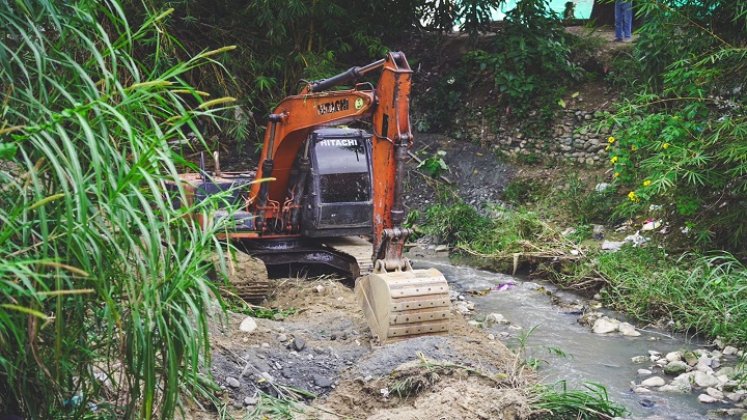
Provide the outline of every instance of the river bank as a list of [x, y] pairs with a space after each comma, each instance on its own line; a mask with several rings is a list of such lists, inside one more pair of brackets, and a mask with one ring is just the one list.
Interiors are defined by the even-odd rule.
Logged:
[[[464, 316], [475, 307], [457, 293], [453, 293], [451, 322], [448, 334], [416, 337], [380, 345], [373, 342], [350, 288], [333, 278], [315, 279], [286, 279], [277, 281], [265, 306], [273, 308], [267, 319], [232, 312], [222, 321], [219, 310], [211, 315], [212, 374], [221, 388], [217, 395], [220, 404], [216, 408], [193, 407], [189, 417], [197, 419], [213, 418], [219, 411], [234, 417], [265, 418], [420, 418], [427, 415], [437, 415], [452, 418], [502, 418], [507, 419], [575, 417], [596, 405], [606, 406], [610, 413], [621, 412], [613, 403], [595, 394], [577, 391], [556, 391], [536, 385], [536, 378], [526, 367], [521, 355], [511, 351], [494, 335], [476, 326]], [[567, 407], [553, 399], [579, 395], [588, 400], [586, 407]]]

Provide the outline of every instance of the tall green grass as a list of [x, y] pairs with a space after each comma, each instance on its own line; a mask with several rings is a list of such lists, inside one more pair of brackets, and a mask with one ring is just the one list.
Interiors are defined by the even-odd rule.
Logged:
[[209, 382], [199, 370], [210, 357], [206, 316], [215, 288], [206, 278], [210, 254], [218, 248], [211, 232], [221, 226], [202, 229], [183, 215], [208, 210], [209, 201], [196, 208], [175, 208], [170, 198], [184, 199], [183, 191], [166, 192], [166, 183], [175, 178], [182, 158], [171, 150], [167, 142], [185, 139], [184, 131], [194, 130], [194, 116], [210, 117], [210, 108], [228, 100], [203, 102], [199, 93], [182, 81], [184, 74], [207, 62], [215, 52], [202, 53], [182, 63], [164, 55], [164, 45], [178, 45], [165, 33], [164, 22], [170, 12], [146, 14], [147, 20], [132, 25], [117, 0], [64, 2], [22, 0], [0, 3], [0, 249], [0, 412], [16, 412], [29, 418], [78, 417], [86, 415], [95, 405], [101, 414], [122, 418], [173, 418], [181, 395], [203, 391]]
[[583, 389], [568, 389], [566, 381], [561, 381], [551, 386], [545, 385], [538, 386], [533, 390], [531, 398], [533, 407], [538, 410], [534, 417], [544, 419], [590, 419], [612, 419], [626, 415], [627, 411], [624, 407], [610, 400], [605, 387], [601, 385], [592, 383], [584, 384]]
[[610, 307], [627, 313], [639, 320], [650, 323], [666, 323], [675, 330], [712, 338], [722, 336], [726, 342], [747, 344], [747, 266], [733, 255], [723, 252], [715, 252], [707, 255], [693, 254], [670, 256], [663, 249], [652, 247], [635, 248], [623, 247], [619, 252], [598, 254], [595, 258], [565, 267], [562, 273], [558, 272], [553, 273], [553, 280], [563, 285], [572, 287], [580, 283], [588, 283], [590, 278], [605, 286], [600, 294]]
[[646, 321], [671, 320], [675, 329], [712, 337], [721, 336], [730, 342], [747, 343], [747, 267], [732, 255], [724, 253], [701, 256], [688, 254], [676, 259], [668, 257], [658, 250], [628, 248], [621, 252], [600, 256], [597, 271], [610, 282], [605, 291], [605, 299], [614, 306]]

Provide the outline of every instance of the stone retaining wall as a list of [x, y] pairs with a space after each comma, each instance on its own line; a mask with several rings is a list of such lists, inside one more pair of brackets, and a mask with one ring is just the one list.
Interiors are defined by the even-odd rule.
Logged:
[[526, 135], [516, 128], [505, 128], [511, 126], [502, 120], [497, 132], [487, 129], [484, 122], [478, 122], [471, 124], [469, 130], [474, 138], [479, 138], [482, 142], [493, 145], [494, 149], [511, 157], [534, 156], [540, 161], [553, 160], [560, 160], [598, 166], [605, 165], [609, 153], [605, 150], [611, 130], [604, 128], [597, 132], [597, 123], [604, 117], [601, 111], [592, 112], [575, 109], [566, 109], [557, 117], [548, 137], [536, 137]]

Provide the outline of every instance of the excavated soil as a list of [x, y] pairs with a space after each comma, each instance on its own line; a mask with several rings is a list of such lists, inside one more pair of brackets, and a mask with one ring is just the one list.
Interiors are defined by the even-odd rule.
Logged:
[[[310, 393], [317, 397], [299, 398], [293, 418], [415, 419], [420, 418], [526, 419], [530, 413], [529, 404], [521, 389], [525, 379], [511, 375], [515, 357], [501, 342], [489, 339], [484, 333], [470, 326], [462, 315], [452, 309], [449, 334], [414, 337], [381, 345], [373, 341], [351, 288], [335, 280], [327, 278], [314, 280], [286, 279], [275, 283], [275, 291], [264, 306], [295, 312], [282, 319], [255, 319], [257, 327], [250, 333], [238, 328], [246, 316], [232, 313], [224, 320], [217, 311], [211, 324], [211, 341], [213, 349], [212, 374], [222, 389], [219, 396], [226, 404], [230, 415], [241, 418], [253, 413], [262, 394], [287, 398], [290, 394]], [[218, 418], [218, 413], [204, 408], [192, 414], [192, 418]]]

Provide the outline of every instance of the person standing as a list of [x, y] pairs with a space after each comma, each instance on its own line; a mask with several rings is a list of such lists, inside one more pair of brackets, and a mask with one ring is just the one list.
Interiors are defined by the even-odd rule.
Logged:
[[632, 40], [632, 1], [615, 0], [615, 42], [621, 42], [626, 41], [628, 42]]

